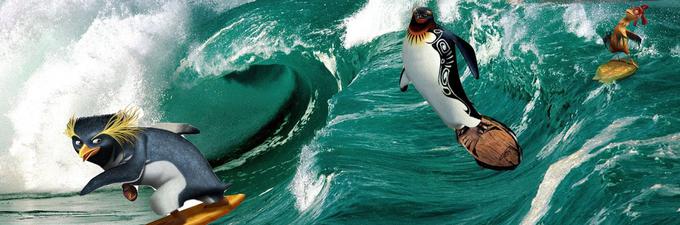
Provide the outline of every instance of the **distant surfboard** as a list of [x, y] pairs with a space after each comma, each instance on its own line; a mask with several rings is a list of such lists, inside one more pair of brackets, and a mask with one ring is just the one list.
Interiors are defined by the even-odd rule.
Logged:
[[626, 78], [632, 75], [637, 71], [637, 67], [629, 62], [621, 60], [614, 59], [598, 67], [596, 74], [593, 78], [593, 80], [598, 80], [603, 83], [610, 83], [614, 81]]
[[[240, 204], [245, 198], [245, 194], [237, 194], [235, 195], [229, 195], [224, 197], [224, 201], [229, 203], [218, 206], [214, 206], [206, 208], [205, 202], [181, 211], [178, 213], [186, 219], [185, 225], [202, 225], [207, 224], [213, 221], [218, 219], [227, 214], [240, 205]], [[146, 225], [155, 225], [174, 224], [174, 219], [172, 215], [170, 215], [157, 220], [152, 222]]]

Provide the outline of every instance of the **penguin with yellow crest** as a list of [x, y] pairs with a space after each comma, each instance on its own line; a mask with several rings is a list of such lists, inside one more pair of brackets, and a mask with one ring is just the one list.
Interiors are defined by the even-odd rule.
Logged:
[[[74, 150], [82, 159], [100, 166], [104, 171], [90, 180], [84, 188], [80, 191], [80, 195], [85, 195], [101, 187], [116, 183], [122, 183], [125, 197], [132, 202], [138, 197], [135, 185], [152, 186], [155, 190], [150, 200], [152, 210], [158, 215], [170, 215], [165, 220], [170, 224], [184, 224], [199, 219], [201, 223], [216, 219], [232, 210], [243, 200], [244, 195], [224, 196], [224, 191], [229, 187], [218, 178], [207, 161], [194, 145], [184, 138], [183, 134], [198, 134], [199, 130], [187, 124], [162, 124], [157, 127], [138, 127], [136, 124], [139, 114], [137, 109], [128, 108], [112, 114], [75, 118], [70, 119], [65, 133], [71, 140]], [[177, 210], [189, 199], [201, 200], [203, 204], [193, 207], [191, 215]]]

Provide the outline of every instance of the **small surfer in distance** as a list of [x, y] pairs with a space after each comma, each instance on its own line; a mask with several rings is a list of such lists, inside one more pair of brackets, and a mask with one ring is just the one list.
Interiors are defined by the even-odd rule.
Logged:
[[635, 63], [630, 53], [628, 42], [628, 38], [640, 44], [642, 40], [640, 36], [628, 30], [627, 31], [627, 27], [632, 21], [634, 26], [637, 26], [637, 21], [641, 19], [642, 25], [646, 25], [648, 22], [644, 14], [645, 10], [649, 8], [649, 6], [645, 4], [642, 5], [637, 7], [630, 8], [626, 10], [626, 14], [618, 23], [612, 31], [608, 33], [603, 37], [603, 41], [608, 47], [609, 51], [615, 54], [622, 52], [628, 56], [628, 61], [626, 61], [619, 59], [620, 61], [629, 63], [634, 66], [638, 67], [637, 63]]

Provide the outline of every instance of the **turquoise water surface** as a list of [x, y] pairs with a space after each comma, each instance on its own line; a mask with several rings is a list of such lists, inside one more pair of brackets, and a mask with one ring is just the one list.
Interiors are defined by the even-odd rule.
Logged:
[[[0, 184], [0, 224], [143, 224], [158, 218], [147, 205], [153, 190], [143, 187], [137, 202], [126, 201], [117, 185], [81, 197], [76, 192], [101, 169], [80, 161], [62, 132], [69, 116], [110, 113], [130, 104], [143, 108], [143, 126], [159, 122], [188, 122], [201, 129], [201, 134], [187, 137], [207, 156], [219, 177], [234, 184], [226, 193], [245, 193], [248, 197], [240, 207], [214, 224], [680, 224], [680, 61], [680, 1], [648, 1], [647, 26], [628, 27], [644, 39], [633, 51], [641, 69], [630, 78], [606, 85], [592, 80], [597, 67], [611, 58], [600, 37], [612, 29], [633, 3], [509, 3], [505, 1], [478, 2], [463, 0], [419, 1], [326, 1], [306, 0], [164, 1], [32, 1], [6, 0], [0, 2], [0, 126]], [[522, 165], [512, 171], [501, 172], [480, 168], [414, 88], [402, 94], [397, 84], [401, 69], [401, 47], [411, 9], [418, 4], [433, 8], [437, 22], [472, 43], [479, 61], [480, 77], [477, 81], [461, 70], [462, 83], [478, 111], [504, 122], [516, 132], [524, 153]]]

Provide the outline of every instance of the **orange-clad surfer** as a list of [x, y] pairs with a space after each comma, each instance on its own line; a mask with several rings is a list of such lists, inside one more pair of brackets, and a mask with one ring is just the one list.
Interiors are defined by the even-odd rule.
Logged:
[[629, 58], [628, 62], [637, 67], [637, 64], [635, 63], [630, 55], [630, 52], [628, 42], [628, 38], [640, 44], [642, 40], [639, 35], [627, 30], [627, 27], [632, 21], [634, 26], [637, 26], [637, 22], [640, 18], [645, 26], [648, 22], [644, 14], [645, 10], [649, 8], [647, 4], [643, 4], [642, 6], [630, 8], [626, 10], [626, 15], [620, 20], [615, 28], [603, 38], [604, 43], [608, 45], [609, 51], [615, 54], [621, 52], [625, 53]]

